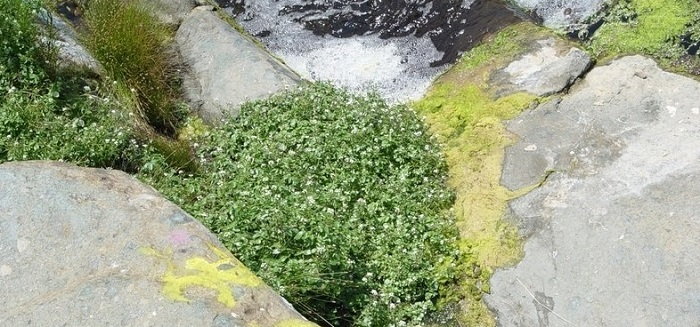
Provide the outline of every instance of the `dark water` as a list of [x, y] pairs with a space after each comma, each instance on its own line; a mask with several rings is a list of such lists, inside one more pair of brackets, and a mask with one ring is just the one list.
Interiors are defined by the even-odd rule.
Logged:
[[[444, 53], [442, 58], [431, 63], [432, 67], [454, 62], [462, 52], [470, 49], [487, 35], [504, 27], [520, 21], [520, 17], [501, 0], [479, 0], [472, 2], [461, 0], [310, 0], [288, 1], [277, 14], [282, 19], [290, 19], [319, 36], [332, 36], [338, 38], [346, 38], [363, 35], [376, 35], [381, 39], [399, 38], [413, 35], [417, 37], [429, 37], [436, 49]], [[230, 8], [240, 21], [254, 20], [257, 13], [248, 11], [244, 0], [218, 0], [219, 5], [225, 8]], [[258, 37], [266, 37], [273, 33], [272, 29], [255, 32]]]

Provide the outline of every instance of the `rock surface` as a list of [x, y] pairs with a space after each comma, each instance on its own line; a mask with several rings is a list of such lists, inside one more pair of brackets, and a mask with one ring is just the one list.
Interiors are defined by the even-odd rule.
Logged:
[[568, 29], [573, 27], [574, 29], [588, 18], [600, 11], [607, 0], [581, 0], [575, 1], [553, 0], [513, 0], [514, 3], [524, 9], [530, 11], [540, 18], [546, 26], [557, 29]]
[[534, 48], [519, 59], [511, 63], [506, 67], [493, 75], [492, 82], [501, 91], [498, 93], [510, 93], [518, 91], [523, 91], [540, 96], [548, 96], [559, 92], [570, 85], [590, 67], [591, 59], [589, 55], [580, 49], [571, 46], [561, 40], [550, 38], [534, 42]]
[[177, 25], [181, 23], [189, 13], [197, 4], [195, 0], [152, 0], [144, 2], [151, 7], [153, 11], [164, 23], [168, 24]]
[[176, 34], [176, 42], [182, 57], [190, 71], [190, 76], [185, 78], [185, 87], [188, 98], [199, 107], [200, 115], [207, 123], [216, 124], [228, 115], [237, 115], [241, 104], [247, 101], [260, 99], [280, 91], [297, 86], [300, 82], [298, 76], [260, 47], [242, 35], [222, 19], [208, 6], [200, 6], [191, 11], [181, 25]]
[[58, 15], [54, 15], [42, 10], [38, 16], [41, 23], [45, 26], [50, 26], [55, 32], [55, 39], [49, 40], [58, 50], [59, 67], [68, 68], [72, 66], [76, 66], [81, 68], [85, 68], [93, 72], [98, 73], [102, 71], [101, 65], [78, 41], [78, 36], [69, 24]]
[[87, 169], [51, 162], [25, 162], [0, 165], [0, 290], [0, 325], [5, 326], [251, 326], [316, 326], [307, 322], [283, 299], [266, 286], [231, 255], [206, 228], [154, 191], [122, 172], [96, 169]]
[[700, 106], [700, 83], [691, 79], [662, 71], [652, 60], [636, 56], [623, 58], [593, 70], [563, 98], [546, 103], [510, 122], [507, 127], [521, 139], [507, 150], [502, 183], [512, 190], [543, 182], [542, 186], [510, 203], [511, 217], [526, 238], [524, 259], [516, 266], [496, 272], [491, 279], [492, 294], [485, 297], [486, 302], [496, 312], [500, 326], [695, 326], [700, 319], [700, 218]]

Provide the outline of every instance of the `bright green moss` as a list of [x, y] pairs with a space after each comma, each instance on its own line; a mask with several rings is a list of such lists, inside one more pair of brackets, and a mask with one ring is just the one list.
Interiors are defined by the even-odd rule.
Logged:
[[597, 31], [590, 44], [591, 49], [597, 56], [605, 58], [628, 54], [646, 54], [662, 59], [675, 59], [683, 53], [683, 49], [679, 45], [679, 37], [685, 33], [690, 27], [694, 14], [700, 12], [700, 2], [693, 0], [623, 0], [618, 3], [618, 7], [624, 6], [634, 12], [634, 16], [629, 19], [617, 19], [615, 15], [615, 7], [606, 19], [606, 23]]
[[498, 98], [488, 84], [492, 72], [503, 67], [530, 48], [534, 41], [542, 38], [555, 36], [531, 24], [524, 23], [505, 29], [489, 41], [467, 53], [453, 69], [438, 79], [425, 98], [412, 105], [425, 116], [432, 132], [443, 146], [449, 168], [448, 184], [457, 192], [454, 210], [461, 236], [460, 247], [465, 254], [460, 265], [466, 277], [462, 282], [457, 295], [466, 299], [461, 315], [461, 324], [469, 326], [491, 326], [496, 325], [487, 308], [480, 300], [482, 294], [489, 291], [488, 280], [494, 268], [513, 263], [520, 257], [521, 247], [517, 232], [514, 227], [502, 220], [508, 200], [520, 195], [501, 186], [500, 181], [504, 149], [513, 141], [501, 121], [513, 118], [539, 100], [536, 96], [524, 93], [517, 93]]

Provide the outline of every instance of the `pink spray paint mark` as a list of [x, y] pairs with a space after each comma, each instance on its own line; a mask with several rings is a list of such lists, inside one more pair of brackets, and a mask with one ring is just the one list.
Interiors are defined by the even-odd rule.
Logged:
[[187, 231], [183, 230], [176, 230], [171, 232], [168, 238], [171, 243], [176, 246], [178, 246], [187, 245], [190, 241], [190, 235]]

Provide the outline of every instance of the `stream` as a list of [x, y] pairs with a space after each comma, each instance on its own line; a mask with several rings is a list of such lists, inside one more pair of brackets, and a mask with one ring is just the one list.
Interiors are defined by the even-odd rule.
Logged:
[[521, 18], [500, 0], [218, 0], [218, 4], [237, 19], [241, 25], [302, 76], [310, 80], [325, 81], [359, 92], [376, 91], [392, 102], [403, 102], [421, 98], [434, 78], [446, 70], [465, 51], [470, 49], [486, 36], [506, 26], [519, 22]]

